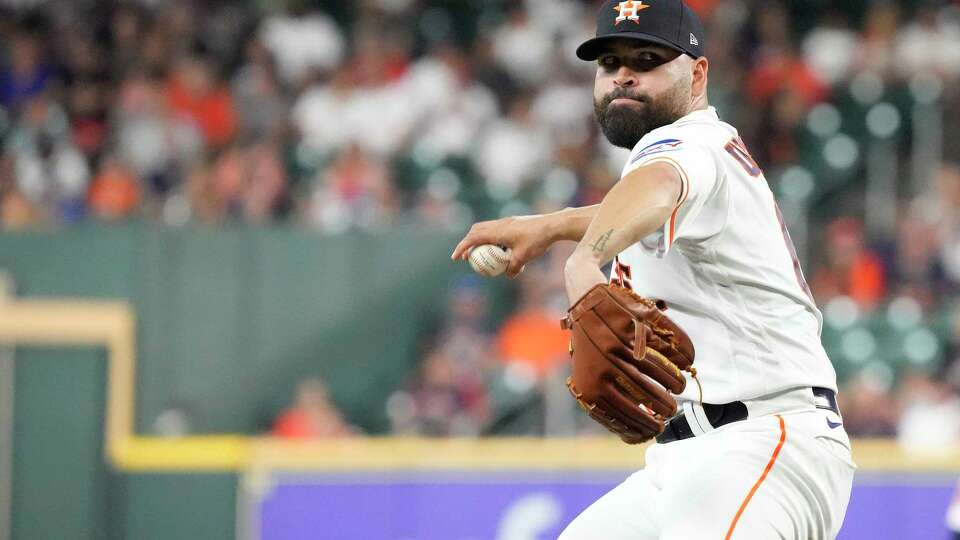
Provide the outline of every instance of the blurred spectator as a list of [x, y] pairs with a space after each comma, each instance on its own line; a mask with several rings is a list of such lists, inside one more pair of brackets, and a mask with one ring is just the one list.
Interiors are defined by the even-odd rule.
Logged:
[[901, 28], [896, 39], [895, 52], [896, 63], [901, 75], [908, 76], [916, 74], [933, 74], [949, 78], [960, 76], [960, 24], [946, 17], [946, 13], [939, 11], [930, 3], [921, 5], [915, 18]]
[[292, 121], [299, 131], [305, 145], [324, 154], [332, 152], [346, 144], [350, 136], [348, 121], [346, 114], [355, 84], [352, 70], [346, 67], [342, 67], [334, 72], [326, 84], [311, 87], [302, 93], [294, 105], [291, 114]]
[[328, 16], [318, 12], [309, 13], [298, 9], [288, 14], [275, 14], [264, 19], [260, 28], [260, 38], [276, 59], [283, 82], [294, 89], [305, 83], [313, 70], [328, 71], [340, 64], [345, 46], [344, 39], [335, 23]]
[[137, 210], [141, 197], [140, 187], [132, 170], [120, 161], [113, 159], [108, 159], [91, 184], [88, 194], [88, 204], [93, 215], [109, 220], [122, 218], [130, 216]]
[[75, 83], [66, 99], [70, 118], [71, 138], [74, 144], [83, 152], [86, 159], [95, 159], [106, 142], [107, 130], [106, 91], [102, 84], [91, 80]]
[[[592, 11], [594, 7], [589, 5], [584, 9], [584, 3], [573, 0], [523, 0], [524, 9], [529, 18], [529, 24], [552, 38], [568, 32], [574, 31], [569, 21], [585, 21], [594, 22]], [[502, 26], [511, 26], [516, 23], [515, 19], [509, 16]], [[551, 16], [547, 17], [537, 15], [550, 12]]]
[[611, 174], [609, 163], [596, 159], [594, 159], [585, 164], [582, 174], [583, 179], [577, 199], [578, 204], [585, 205], [599, 204], [609, 190], [617, 180], [617, 176]]
[[719, 4], [722, 4], [721, 0], [687, 0], [688, 5], [702, 18], [708, 18], [713, 15]]
[[[350, 62], [354, 77], [355, 87], [346, 106], [342, 123], [338, 128], [347, 130], [349, 142], [362, 147], [366, 151], [384, 159], [404, 148], [416, 124], [420, 111], [415, 105], [421, 97], [411, 92], [411, 88], [407, 83], [407, 68], [403, 57], [405, 53], [396, 51], [391, 57], [384, 54], [385, 43], [380, 35], [362, 35], [355, 49], [355, 53]], [[399, 42], [393, 46], [402, 46]]]
[[443, 323], [437, 333], [437, 347], [453, 358], [467, 377], [479, 378], [481, 370], [491, 364], [491, 351], [492, 335], [488, 327], [488, 302], [486, 297], [487, 291], [483, 288], [478, 276], [467, 276], [456, 280], [448, 296], [448, 304], [443, 317]]
[[65, 103], [69, 117], [72, 141], [84, 154], [87, 159], [93, 160], [99, 157], [100, 151], [107, 142], [110, 89], [108, 82], [108, 74], [103, 60], [104, 52], [87, 33], [76, 31], [65, 36], [62, 53], [63, 63], [60, 68], [63, 81], [67, 84]]
[[819, 24], [804, 39], [802, 47], [805, 62], [817, 78], [829, 85], [834, 84], [849, 76], [851, 68], [855, 62], [858, 51], [858, 36], [850, 27], [845, 15], [836, 8], [829, 8], [822, 16]]
[[412, 66], [408, 77], [409, 92], [415, 107], [423, 111], [422, 125], [414, 147], [415, 151], [424, 153], [436, 161], [451, 156], [469, 156], [477, 139], [499, 112], [495, 95], [486, 87], [473, 79], [472, 69], [466, 57], [454, 47], [443, 47], [431, 58], [422, 59]]
[[[944, 126], [953, 126], [960, 125], [960, 86], [954, 82], [944, 87], [943, 104], [943, 112], [942, 121]], [[960, 161], [960, 137], [947, 137], [943, 142], [943, 158], [948, 162], [956, 166]]]
[[758, 16], [757, 26], [759, 40], [756, 61], [746, 81], [746, 88], [750, 97], [754, 102], [762, 105], [767, 103], [775, 96], [784, 90], [794, 92], [806, 107], [826, 99], [829, 90], [797, 52], [791, 42], [791, 34], [786, 11], [778, 2], [762, 3]]
[[799, 127], [805, 118], [808, 107], [798, 90], [791, 88], [786, 88], [774, 95], [765, 103], [762, 116], [759, 121], [758, 132], [764, 134], [757, 149], [757, 157], [764, 166], [775, 170], [796, 162], [799, 156], [800, 150], [796, 136]]
[[367, 228], [388, 225], [393, 219], [398, 210], [398, 199], [389, 170], [381, 161], [367, 154], [359, 146], [349, 146], [333, 159], [329, 167], [318, 175], [307, 212], [307, 221], [323, 230], [333, 232], [346, 230], [353, 227]]
[[485, 379], [491, 362], [491, 336], [487, 326], [488, 306], [485, 289], [477, 276], [470, 275], [458, 279], [452, 286], [447, 297], [448, 303], [442, 315], [441, 323], [414, 380], [392, 397], [388, 404], [388, 410], [396, 432], [432, 435], [478, 435], [486, 424], [490, 415]]
[[929, 204], [931, 212], [936, 216], [939, 226], [937, 237], [939, 241], [940, 257], [942, 264], [949, 279], [955, 284], [960, 284], [960, 163], [944, 163], [938, 172]]
[[478, 168], [485, 178], [489, 189], [497, 199], [507, 199], [515, 195], [524, 184], [544, 172], [552, 152], [552, 146], [547, 132], [544, 127], [534, 123], [531, 113], [531, 100], [529, 96], [521, 95], [515, 98], [510, 105], [507, 117], [494, 122], [479, 143], [475, 157]]
[[203, 138], [192, 124], [175, 122], [169, 117], [161, 83], [143, 71], [135, 70], [122, 81], [118, 90], [118, 102], [113, 119], [118, 137], [118, 157], [132, 167], [139, 177], [157, 194], [165, 194], [179, 184], [179, 168], [199, 157], [203, 149]]
[[881, 258], [866, 246], [861, 222], [848, 217], [835, 219], [826, 229], [825, 250], [825, 262], [815, 270], [811, 284], [818, 302], [825, 303], [835, 296], [843, 295], [851, 298], [858, 303], [861, 308], [869, 310], [876, 306], [886, 292], [886, 283]]
[[938, 257], [939, 240], [935, 223], [922, 207], [914, 206], [903, 209], [897, 221], [897, 236], [890, 268], [886, 273], [888, 282], [894, 284], [896, 289], [889, 292], [893, 294], [904, 295], [911, 297], [928, 312], [935, 308], [940, 295], [945, 294], [949, 291], [949, 284]]
[[349, 437], [357, 434], [357, 429], [347, 423], [329, 397], [325, 383], [320, 378], [306, 378], [298, 383], [294, 404], [277, 417], [272, 430], [274, 436], [290, 439], [335, 438]]
[[228, 218], [239, 219], [252, 223], [268, 221], [281, 210], [286, 184], [285, 171], [279, 158], [276, 146], [267, 141], [258, 143], [249, 145], [236, 143], [226, 148], [217, 158], [205, 179], [209, 184], [207, 203], [203, 211], [204, 219], [208, 221], [221, 221]]
[[501, 360], [508, 365], [520, 368], [532, 378], [541, 379], [560, 366], [565, 366], [569, 356], [569, 333], [561, 329], [559, 322], [565, 313], [565, 300], [557, 289], [550, 287], [551, 282], [546, 278], [544, 270], [536, 267], [525, 269], [520, 278], [520, 305], [514, 314], [507, 319], [498, 331], [496, 338], [496, 349]]
[[489, 415], [485, 387], [480, 379], [458, 376], [463, 372], [451, 355], [440, 349], [434, 348], [428, 352], [415, 379], [407, 390], [398, 392], [389, 400], [388, 407], [395, 433], [431, 436], [478, 436]]
[[151, 426], [153, 433], [161, 437], [182, 437], [191, 433], [193, 429], [193, 414], [188, 404], [175, 402], [168, 405], [160, 412], [156, 416]]
[[286, 191], [287, 185], [286, 172], [281, 158], [279, 146], [268, 141], [261, 141], [248, 148], [246, 157], [247, 175], [243, 203], [243, 215], [246, 221], [254, 223], [264, 223], [281, 217], [287, 209]]
[[[755, 32], [758, 42], [755, 47], [753, 62], [744, 82], [744, 89], [749, 100], [762, 112], [753, 122], [746, 122], [747, 127], [752, 124], [756, 132], [755, 137], [759, 144], [755, 149], [757, 160], [767, 168], [777, 168], [796, 161], [799, 153], [795, 139], [797, 129], [809, 108], [829, 97], [829, 88], [794, 47], [786, 8], [779, 2], [762, 3], [756, 14]], [[815, 53], [809, 51], [808, 58], [815, 58]], [[815, 41], [811, 47], [821, 46]]]
[[41, 217], [39, 212], [22, 193], [15, 189], [0, 193], [0, 228], [10, 230], [24, 229], [34, 225], [39, 222]]
[[904, 376], [899, 389], [901, 413], [897, 432], [899, 445], [909, 451], [938, 453], [947, 452], [960, 442], [960, 398], [947, 386], [925, 373], [915, 372]]
[[164, 74], [170, 69], [170, 61], [180, 53], [177, 49], [193, 43], [192, 38], [184, 43], [174, 42], [167, 27], [163, 24], [158, 23], [154, 19], [154, 24], [141, 30], [146, 33], [141, 37], [138, 33], [133, 40], [134, 44], [127, 54], [117, 51], [118, 57], [116, 65], [116, 78], [133, 70], [140, 69], [159, 76]]
[[349, 144], [362, 147], [364, 151], [384, 158], [399, 150], [406, 141], [415, 123], [418, 110], [415, 104], [423, 97], [412, 93], [405, 77], [387, 78], [387, 64], [381, 53], [378, 41], [369, 38], [357, 46], [356, 52], [347, 65], [335, 72], [329, 83], [314, 86], [304, 93], [294, 108], [294, 121], [308, 144], [314, 149], [324, 153], [332, 153]]
[[[494, 47], [493, 36], [479, 35], [470, 52], [469, 60], [477, 80], [496, 94], [501, 109], [508, 100], [519, 91], [520, 84], [515, 81], [505, 67], [498, 62]], [[575, 44], [571, 43], [571, 51], [584, 40], [579, 40]], [[589, 37], [595, 35], [595, 28], [590, 28]], [[594, 72], [591, 65], [590, 76]]]
[[888, 0], [871, 2], [867, 9], [866, 19], [858, 47], [857, 71], [872, 73], [881, 76], [889, 75], [894, 67], [893, 46], [897, 31], [902, 21], [901, 10], [896, 2]]
[[554, 72], [548, 82], [536, 96], [531, 105], [531, 115], [538, 125], [542, 125], [548, 130], [550, 138], [563, 146], [572, 150], [581, 147], [589, 138], [594, 119], [593, 105], [590, 98], [592, 91], [591, 87], [579, 81], [574, 73], [569, 70], [559, 70]]
[[65, 111], [56, 103], [42, 96], [38, 96], [23, 104], [20, 123], [13, 131], [7, 147], [11, 150], [14, 176], [19, 193], [23, 195], [49, 219], [60, 222], [77, 222], [84, 216], [84, 196], [90, 177], [89, 165], [70, 139]]
[[[141, 50], [141, 40], [146, 33], [148, 36], [146, 42], [152, 44], [156, 39], [162, 26], [157, 24], [154, 28], [148, 28], [145, 15], [133, 3], [123, 3], [112, 11], [109, 26], [110, 35], [109, 66], [115, 76], [121, 74], [137, 64]], [[144, 50], [151, 49], [145, 45]]]
[[277, 79], [273, 60], [268, 51], [260, 41], [255, 40], [248, 43], [245, 48], [246, 62], [234, 75], [231, 82], [231, 90], [236, 102], [239, 119], [239, 129], [242, 136], [249, 137], [269, 137], [278, 135], [285, 126], [288, 115], [288, 104], [282, 91], [281, 84]]
[[228, 143], [235, 133], [237, 124], [232, 97], [228, 88], [221, 86], [207, 59], [197, 56], [185, 58], [178, 62], [167, 84], [166, 93], [172, 112], [180, 118], [194, 123], [209, 144], [215, 147]]
[[890, 394], [889, 382], [883, 380], [873, 375], [867, 370], [852, 378], [839, 394], [841, 412], [845, 428], [848, 434], [853, 437], [891, 437], [896, 434], [898, 413], [896, 405]]
[[760, 143], [757, 157], [765, 167], [776, 167], [795, 162], [800, 154], [795, 139], [797, 130], [809, 108], [827, 97], [828, 89], [791, 49], [770, 51], [748, 74], [747, 87], [748, 96], [763, 112], [758, 121], [757, 139]]
[[4, 65], [0, 71], [0, 105], [10, 109], [16, 109], [38, 96], [46, 90], [53, 76], [53, 68], [44, 58], [41, 44], [37, 36], [23, 32], [13, 35], [9, 45], [9, 56], [8, 65]]
[[[533, 23], [537, 18], [529, 13], [522, 4], [518, 3], [509, 10], [506, 24], [499, 28], [493, 39], [493, 50], [496, 59], [509, 73], [514, 80], [526, 86], [536, 86], [548, 76], [550, 69], [549, 59], [553, 53], [552, 37], [547, 29]], [[549, 19], [554, 19], [556, 16], [551, 5]]]

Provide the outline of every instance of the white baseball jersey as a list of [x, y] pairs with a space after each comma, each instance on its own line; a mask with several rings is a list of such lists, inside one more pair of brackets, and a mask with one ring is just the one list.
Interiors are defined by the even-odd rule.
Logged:
[[[696, 350], [695, 363], [703, 389], [703, 402], [722, 403], [759, 397], [790, 388], [816, 386], [836, 389], [836, 375], [820, 341], [822, 317], [809, 292], [776, 202], [763, 174], [743, 144], [735, 128], [721, 121], [713, 107], [693, 112], [670, 125], [653, 130], [637, 143], [620, 178], [641, 166], [661, 161], [675, 166], [682, 179], [681, 204], [660, 230], [618, 254], [610, 277], [642, 295], [667, 301], [670, 317], [690, 335]], [[698, 400], [698, 386], [690, 379], [681, 400]]]

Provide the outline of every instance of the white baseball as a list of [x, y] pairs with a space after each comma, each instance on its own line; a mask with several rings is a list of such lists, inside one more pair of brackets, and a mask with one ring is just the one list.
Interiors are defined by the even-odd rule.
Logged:
[[474, 271], [482, 275], [489, 277], [500, 275], [507, 269], [510, 259], [510, 250], [496, 245], [487, 244], [478, 246], [472, 249], [469, 256], [469, 261], [471, 266]]

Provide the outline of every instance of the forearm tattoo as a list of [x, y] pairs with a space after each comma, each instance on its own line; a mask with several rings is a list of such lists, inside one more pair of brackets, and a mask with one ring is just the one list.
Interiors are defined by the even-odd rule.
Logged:
[[598, 238], [591, 247], [593, 252], [595, 256], [599, 256], [603, 254], [604, 250], [612, 235], [615, 229], [610, 229], [605, 233]]

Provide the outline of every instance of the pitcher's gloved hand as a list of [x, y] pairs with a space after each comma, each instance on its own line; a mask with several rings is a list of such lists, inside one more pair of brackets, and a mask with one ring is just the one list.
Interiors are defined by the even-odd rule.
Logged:
[[595, 420], [631, 445], [648, 441], [663, 432], [665, 421], [676, 413], [677, 405], [674, 395], [680, 394], [687, 384], [682, 371], [688, 371], [695, 377], [693, 344], [688, 335], [664, 314], [665, 302], [646, 299], [629, 290], [614, 284], [598, 284], [573, 305], [562, 322], [563, 327], [571, 330], [572, 375], [567, 379], [567, 387], [583, 409]]

